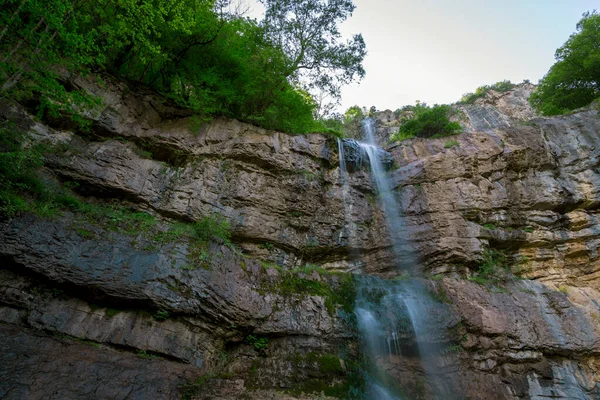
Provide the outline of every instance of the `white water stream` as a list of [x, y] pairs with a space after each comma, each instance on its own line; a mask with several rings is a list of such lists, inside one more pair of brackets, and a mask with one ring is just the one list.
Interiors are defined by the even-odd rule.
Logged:
[[[441, 351], [431, 338], [430, 330], [435, 329], [435, 324], [430, 316], [434, 308], [441, 305], [432, 300], [421, 280], [411, 278], [397, 282], [370, 277], [363, 277], [359, 286], [355, 310], [364, 353], [368, 361], [368, 399], [377, 400], [399, 400], [404, 399], [397, 392], [401, 390], [383, 366], [393, 364], [394, 357], [403, 357], [403, 350], [414, 356], [416, 352], [429, 389], [428, 398], [437, 399], [448, 399], [459, 397], [445, 392], [434, 377], [436, 368], [431, 361]], [[399, 275], [410, 275], [418, 279], [418, 269], [410, 247], [403, 235], [403, 222], [400, 209], [388, 175], [380, 159], [382, 151], [376, 145], [373, 120], [367, 119], [362, 123], [366, 141], [360, 145], [370, 164], [373, 179], [385, 220], [394, 253], [398, 262]], [[344, 200], [346, 205], [348, 230], [352, 230], [352, 225], [348, 218], [350, 206], [348, 184], [349, 176], [346, 166], [343, 142], [339, 140], [340, 165], [344, 188]]]

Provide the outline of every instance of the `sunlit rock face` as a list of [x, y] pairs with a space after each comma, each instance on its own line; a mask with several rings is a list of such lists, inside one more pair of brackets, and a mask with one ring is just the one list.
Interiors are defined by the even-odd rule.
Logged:
[[[76, 82], [102, 96], [103, 105], [88, 117], [93, 121], [92, 134], [76, 135], [61, 120], [42, 125], [17, 106], [2, 106], [1, 115], [29, 131], [35, 141], [58, 143], [63, 150], [48, 157], [46, 173], [54, 179], [77, 182], [78, 194], [92, 198], [114, 199], [165, 220], [192, 221], [217, 212], [230, 220], [236, 250], [215, 244], [210, 247], [210, 267], [189, 270], [187, 243], [166, 243], [156, 247], [142, 235], [136, 238], [85, 225], [72, 213], [50, 220], [24, 215], [0, 225], [0, 398], [84, 397], [96, 392], [107, 398], [179, 398], [183, 387], [204, 375], [214, 379], [201, 391], [196, 384], [193, 398], [317, 399], [315, 381], [333, 386], [342, 381], [361, 352], [352, 315], [323, 291], [294, 293], [300, 283], [334, 291], [352, 291], [342, 276], [309, 271], [293, 282], [286, 281], [285, 271], [311, 264], [333, 271], [395, 278], [415, 262], [425, 277], [443, 274], [425, 284], [441, 304], [438, 330], [397, 345], [404, 350], [377, 360], [390, 373], [387, 381], [414, 393], [430, 385], [414, 350], [416, 341], [435, 343], [441, 354], [429, 354], [438, 367], [440, 384], [455, 388], [470, 399], [517, 399], [536, 398], [593, 399], [598, 396], [600, 340], [599, 189], [600, 118], [597, 111], [585, 110], [564, 117], [536, 118], [526, 100], [533, 87], [525, 84], [507, 93], [491, 93], [471, 105], [458, 107], [465, 133], [450, 138], [414, 139], [388, 146], [386, 137], [396, 124], [394, 112], [380, 114], [378, 130], [395, 197], [401, 208], [401, 222], [395, 227], [406, 241], [394, 252], [368, 164], [360, 161], [359, 145], [344, 186], [338, 165], [337, 140], [318, 134], [295, 136], [269, 131], [235, 121], [215, 120], [203, 125], [154, 93], [110, 80], [103, 88], [86, 81]], [[524, 278], [488, 287], [466, 279], [482, 261], [485, 248], [502, 251]], [[256, 350], [248, 335], [270, 339], [265, 355]], [[159, 311], [168, 313], [168, 319], [156, 318]]]
[[446, 147], [447, 139], [417, 140], [395, 146], [391, 150], [401, 167], [396, 172], [399, 196], [408, 220], [420, 228], [414, 244], [419, 248], [424, 266], [434, 271], [452, 270], [478, 261], [482, 246], [505, 249], [515, 257], [523, 257], [527, 277], [560, 284], [599, 286], [596, 276], [598, 232], [596, 222], [600, 177], [598, 170], [600, 139], [597, 134], [600, 124], [597, 111], [585, 111], [570, 116], [530, 120], [523, 126], [460, 135], [453, 138], [457, 143]]

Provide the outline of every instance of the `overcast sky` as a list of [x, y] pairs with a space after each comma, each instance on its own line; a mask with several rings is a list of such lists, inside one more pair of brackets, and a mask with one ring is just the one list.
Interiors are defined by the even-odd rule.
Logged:
[[[367, 76], [359, 83], [343, 88], [341, 112], [352, 105], [375, 106], [380, 110], [395, 109], [418, 100], [431, 104], [455, 102], [463, 93], [474, 91], [476, 87], [506, 79], [517, 83], [529, 78], [535, 84], [554, 62], [554, 51], [566, 41], [584, 12], [599, 6], [598, 1], [582, 0], [353, 0], [357, 7], [352, 17], [341, 26], [342, 33], [348, 36], [361, 32], [366, 42], [368, 54], [364, 61]], [[251, 15], [260, 19], [261, 7], [256, 0], [246, 0], [251, 6]]]

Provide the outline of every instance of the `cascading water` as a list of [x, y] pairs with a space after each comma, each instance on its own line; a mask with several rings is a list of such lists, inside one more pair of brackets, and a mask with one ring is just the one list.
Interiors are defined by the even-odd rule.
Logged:
[[[361, 334], [364, 352], [368, 359], [368, 398], [375, 400], [397, 400], [405, 398], [398, 392], [406, 392], [390, 375], [388, 371], [399, 356], [418, 360], [428, 389], [427, 398], [450, 399], [456, 397], [446, 392], [436, 378], [436, 368], [432, 360], [442, 352], [435, 340], [436, 316], [444, 306], [433, 301], [423, 282], [417, 279], [410, 279], [397, 282], [370, 277], [363, 277], [359, 286], [355, 310], [359, 330]], [[395, 255], [401, 270], [414, 276], [418, 276], [418, 268], [409, 245], [402, 235], [404, 229], [399, 206], [385, 169], [381, 161], [383, 151], [377, 147], [374, 135], [373, 121], [366, 119], [363, 123], [366, 142], [358, 144], [369, 162]], [[345, 204], [349, 207], [348, 173], [344, 151], [344, 143], [338, 141], [341, 175], [343, 180]], [[418, 387], [421, 392], [418, 396], [424, 396], [424, 382], [413, 382], [413, 388]], [[347, 216], [348, 229], [351, 230], [351, 222]], [[354, 147], [357, 142], [350, 142]]]

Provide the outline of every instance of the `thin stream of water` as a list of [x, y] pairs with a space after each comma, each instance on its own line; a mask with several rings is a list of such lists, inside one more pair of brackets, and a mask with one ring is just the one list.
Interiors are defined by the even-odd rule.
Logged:
[[[369, 361], [369, 399], [378, 400], [401, 400], [400, 396], [394, 393], [393, 383], [382, 365], [394, 357], [403, 356], [403, 348], [418, 354], [431, 391], [428, 398], [438, 399], [448, 399], [452, 397], [444, 394], [442, 388], [432, 379], [435, 367], [431, 364], [429, 355], [436, 354], [440, 351], [429, 339], [433, 323], [429, 317], [435, 305], [427, 293], [423, 283], [416, 279], [400, 282], [394, 282], [364, 277], [361, 281], [355, 307], [355, 311], [365, 353]], [[373, 178], [396, 259], [403, 260], [403, 265], [398, 265], [399, 271], [407, 271], [412, 275], [418, 275], [418, 270], [408, 244], [402, 234], [402, 219], [399, 205], [392, 190], [392, 185], [380, 159], [380, 150], [376, 145], [373, 120], [366, 119], [363, 124], [366, 142], [360, 145], [370, 164]], [[348, 185], [349, 176], [344, 155], [344, 147], [342, 141], [338, 141], [341, 173], [343, 184]], [[344, 203], [350, 208], [349, 189], [346, 185], [344, 191]], [[348, 229], [352, 230], [347, 208], [347, 217]]]

